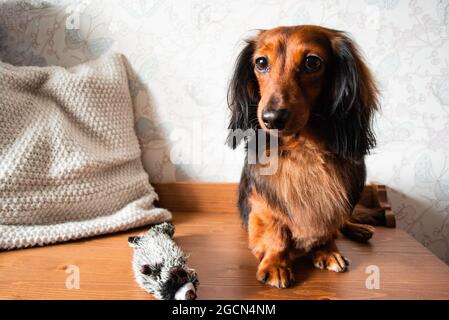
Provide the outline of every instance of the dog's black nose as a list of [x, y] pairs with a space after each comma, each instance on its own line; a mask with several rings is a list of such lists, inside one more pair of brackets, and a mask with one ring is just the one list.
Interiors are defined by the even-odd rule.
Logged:
[[287, 109], [279, 109], [277, 110], [269, 109], [262, 112], [262, 119], [264, 123], [268, 129], [276, 129], [281, 130], [285, 128], [287, 121], [289, 117], [290, 113]]

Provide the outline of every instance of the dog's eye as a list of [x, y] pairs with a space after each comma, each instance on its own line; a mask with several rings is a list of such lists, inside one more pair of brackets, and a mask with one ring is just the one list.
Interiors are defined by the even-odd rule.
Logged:
[[321, 59], [319, 57], [311, 55], [311, 56], [306, 57], [304, 64], [304, 68], [307, 73], [310, 73], [319, 71], [321, 67], [322, 63]]
[[260, 72], [266, 72], [268, 69], [268, 61], [266, 57], [260, 57], [256, 59], [255, 62], [256, 69]]

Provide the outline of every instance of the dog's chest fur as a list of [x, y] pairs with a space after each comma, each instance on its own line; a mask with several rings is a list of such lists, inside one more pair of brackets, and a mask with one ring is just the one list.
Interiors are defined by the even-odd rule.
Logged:
[[[254, 175], [255, 192], [265, 200], [276, 220], [290, 229], [292, 238], [298, 249], [308, 251], [314, 246], [325, 242], [336, 235], [350, 213], [350, 207], [347, 195], [348, 194], [337, 163], [333, 161], [332, 157], [311, 143], [303, 142], [294, 149], [279, 157], [278, 162], [278, 171], [273, 175]], [[257, 164], [253, 169], [257, 169]]]

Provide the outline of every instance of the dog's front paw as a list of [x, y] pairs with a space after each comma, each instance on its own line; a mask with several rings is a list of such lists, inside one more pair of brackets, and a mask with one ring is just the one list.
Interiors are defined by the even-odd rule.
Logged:
[[320, 269], [325, 269], [330, 270], [336, 272], [345, 272], [347, 269], [349, 264], [349, 260], [336, 251], [316, 251], [313, 256], [313, 260], [314, 266]]
[[293, 284], [294, 280], [293, 273], [289, 265], [286, 261], [275, 259], [266, 259], [265, 257], [259, 265], [256, 275], [258, 281], [269, 285], [274, 287], [281, 288], [287, 288]]

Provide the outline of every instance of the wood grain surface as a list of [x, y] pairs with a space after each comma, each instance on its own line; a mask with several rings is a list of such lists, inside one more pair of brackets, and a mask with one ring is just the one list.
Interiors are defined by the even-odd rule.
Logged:
[[[274, 289], [258, 283], [255, 278], [256, 261], [247, 248], [246, 234], [242, 229], [236, 212], [225, 213], [214, 210], [209, 212], [174, 212], [176, 228], [175, 238], [185, 251], [190, 254], [189, 264], [198, 271], [200, 282], [198, 299], [449, 299], [449, 268], [410, 236], [398, 229], [379, 227], [372, 241], [367, 244], [360, 244], [344, 239], [337, 240], [342, 252], [351, 262], [349, 271], [342, 274], [314, 269], [307, 258], [298, 261], [295, 267], [297, 285], [288, 289]], [[0, 299], [151, 299], [150, 295], [141, 290], [134, 281], [131, 266], [132, 251], [127, 244], [128, 236], [143, 232], [145, 228], [129, 232], [58, 245], [0, 253]], [[65, 267], [76, 264], [80, 269], [80, 289], [65, 289], [66, 276]], [[366, 289], [366, 268], [371, 265], [378, 266], [380, 271], [380, 290]]]
[[186, 182], [174, 182], [170, 183], [152, 183], [159, 197], [158, 205], [174, 212], [182, 211], [185, 212], [205, 212], [228, 213], [235, 213], [237, 204], [237, 197], [238, 183], [232, 183]]
[[[159, 200], [156, 204], [172, 211], [193, 212], [233, 213], [236, 211], [238, 190], [238, 183], [192, 182], [172, 182], [170, 183], [154, 183], [153, 185], [159, 196]], [[377, 209], [382, 209], [385, 216], [385, 225], [389, 227], [395, 227], [395, 218], [388, 200], [386, 188], [384, 185], [372, 183], [365, 186], [356, 211], [359, 207]]]

